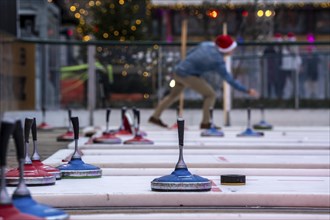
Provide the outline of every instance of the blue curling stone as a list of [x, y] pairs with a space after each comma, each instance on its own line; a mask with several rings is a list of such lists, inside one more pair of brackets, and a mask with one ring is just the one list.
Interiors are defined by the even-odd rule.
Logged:
[[22, 212], [28, 214], [46, 219], [53, 219], [62, 220], [69, 219], [69, 215], [63, 211], [55, 208], [50, 207], [46, 205], [37, 203], [30, 195], [25, 195], [27, 196], [13, 196], [13, 202], [14, 206]]
[[263, 120], [262, 120], [257, 124], [253, 125], [254, 130], [255, 129], [264, 130], [271, 130], [273, 126], [270, 124]]
[[210, 180], [207, 179], [200, 176], [191, 174], [188, 170], [187, 168], [180, 168], [175, 170], [169, 175], [163, 176], [155, 179], [151, 182], [151, 186], [152, 190], [157, 191], [207, 191], [211, 190], [212, 185]]
[[69, 164], [64, 164], [57, 167], [60, 170], [62, 174], [62, 178], [97, 178], [102, 176], [102, 171], [99, 167], [89, 164], [84, 163], [81, 158], [73, 158], [67, 163]]
[[208, 129], [203, 131], [201, 134], [202, 137], [223, 137], [224, 135], [224, 133], [222, 131], [215, 128], [210, 128]]
[[250, 128], [247, 128], [245, 131], [237, 135], [239, 137], [260, 137], [264, 136], [264, 133], [262, 132], [257, 132]]

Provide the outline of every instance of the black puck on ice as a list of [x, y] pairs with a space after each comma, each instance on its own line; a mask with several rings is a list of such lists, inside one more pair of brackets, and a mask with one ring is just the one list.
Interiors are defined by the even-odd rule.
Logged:
[[245, 175], [232, 174], [229, 174], [225, 175], [221, 175], [220, 177], [220, 181], [221, 185], [245, 185], [246, 181], [246, 179]]

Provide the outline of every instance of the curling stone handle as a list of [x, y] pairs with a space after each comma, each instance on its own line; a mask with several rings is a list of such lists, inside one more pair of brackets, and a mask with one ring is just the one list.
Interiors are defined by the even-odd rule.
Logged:
[[2, 167], [6, 166], [6, 156], [8, 145], [9, 140], [10, 136], [13, 132], [15, 127], [15, 124], [12, 122], [3, 121], [2, 123], [1, 121], [1, 127], [0, 132], [1, 130], [0, 137], [0, 166]]
[[106, 113], [106, 122], [109, 123], [110, 116], [111, 110], [110, 108], [107, 108]]
[[124, 129], [124, 122], [126, 110], [126, 107], [122, 107], [121, 110], [121, 123], [120, 130]]
[[210, 122], [213, 123], [213, 110], [212, 106], [209, 110], [210, 118]]
[[[27, 147], [28, 143], [24, 143], [23, 134], [23, 130], [20, 119], [16, 123], [14, 134], [14, 139], [17, 153], [17, 157], [19, 166], [19, 182], [17, 187], [13, 194], [14, 199], [16, 195], [22, 195], [30, 196], [30, 193], [26, 186], [24, 178], [24, 164], [32, 164], [32, 162], [29, 157], [28, 154], [28, 149]], [[33, 119], [25, 119], [25, 126], [29, 127], [30, 130], [33, 122]]]
[[40, 155], [38, 154], [37, 145], [37, 127], [36, 118], [33, 118], [33, 123], [31, 128], [32, 132], [33, 145], [33, 149], [32, 160], [40, 160]]
[[184, 119], [180, 118], [178, 118], [177, 121], [178, 128], [178, 132], [179, 146], [183, 146], [184, 138]]
[[73, 126], [74, 135], [74, 139], [77, 140], [78, 140], [79, 136], [79, 121], [78, 117], [71, 117], [71, 121]]
[[68, 113], [69, 121], [71, 119], [72, 115], [72, 110], [70, 109], [68, 109]]
[[264, 106], [262, 105], [260, 105], [261, 115], [263, 121], [265, 118], [264, 110]]
[[247, 112], [248, 120], [247, 118], [248, 124], [248, 128], [252, 127], [251, 126], [251, 111], [250, 107], [248, 107]]
[[33, 119], [29, 118], [25, 118], [24, 131], [24, 135], [25, 143], [29, 143], [29, 141], [30, 131], [33, 123]]
[[111, 109], [109, 108], [107, 108], [106, 113], [106, 130], [104, 131], [109, 132], [109, 125], [110, 117]]
[[72, 116], [72, 110], [70, 109], [68, 109], [68, 131], [72, 131], [72, 129], [70, 121]]
[[36, 118], [33, 118], [32, 128], [31, 126], [31, 128], [33, 141], [37, 141], [37, 133], [36, 122]]
[[23, 160], [24, 160], [25, 156], [25, 149], [23, 137], [23, 131], [22, 124], [20, 120], [17, 120], [15, 125], [15, 129], [13, 133], [14, 143], [15, 141], [16, 151], [17, 159], [18, 161]]
[[138, 111], [137, 108], [133, 107], [133, 110], [132, 108], [134, 119], [136, 116], [136, 112]]
[[45, 119], [45, 116], [46, 108], [44, 107], [41, 108], [43, 120]]
[[124, 120], [124, 119], [126, 111], [126, 107], [122, 107], [121, 111], [121, 115], [123, 122]]
[[136, 109], [135, 111], [135, 115], [137, 120], [137, 127], [139, 127], [140, 123], [140, 111]]

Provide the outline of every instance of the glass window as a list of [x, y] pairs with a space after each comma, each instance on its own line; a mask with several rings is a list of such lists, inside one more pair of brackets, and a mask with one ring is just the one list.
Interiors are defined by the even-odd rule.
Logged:
[[316, 14], [316, 22], [315, 29], [316, 33], [329, 34], [330, 32], [330, 15], [329, 10], [323, 10], [325, 11], [320, 11], [317, 13]]

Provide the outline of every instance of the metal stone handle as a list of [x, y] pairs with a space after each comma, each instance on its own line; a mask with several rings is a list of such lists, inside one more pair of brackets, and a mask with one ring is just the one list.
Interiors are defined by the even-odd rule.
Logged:
[[72, 110], [70, 109], [68, 109], [68, 115], [69, 121], [72, 116]]
[[6, 156], [8, 145], [9, 140], [10, 136], [13, 133], [15, 126], [14, 122], [4, 121], [2, 123], [1, 121], [0, 138], [0, 165], [1, 167], [6, 166]]
[[45, 120], [45, 116], [46, 108], [44, 107], [41, 108], [43, 120]]
[[262, 120], [266, 119], [265, 118], [264, 109], [264, 107], [261, 103], [260, 107]]
[[178, 118], [177, 121], [178, 128], [178, 132], [179, 146], [183, 146], [184, 138], [184, 119], [180, 118]]
[[24, 135], [25, 143], [29, 143], [29, 141], [30, 131], [33, 123], [33, 119], [31, 118], [25, 118], [24, 131]]
[[251, 110], [249, 106], [247, 110], [248, 122], [248, 128], [252, 127], [251, 126]]
[[137, 127], [139, 127], [140, 123], [140, 111], [137, 109], [135, 109], [135, 115], [137, 122]]
[[213, 108], [210, 108], [209, 110], [210, 118], [210, 122], [213, 123]]
[[32, 131], [32, 135], [33, 141], [37, 141], [37, 129], [36, 122], [36, 118], [33, 118], [33, 121], [31, 129]]
[[76, 141], [79, 137], [79, 121], [78, 117], [71, 117], [71, 120], [73, 127], [74, 134], [74, 138]]
[[111, 110], [109, 107], [106, 111], [106, 122], [109, 123], [110, 116]]
[[122, 107], [121, 112], [122, 120], [124, 120], [125, 114], [127, 109], [125, 108], [127, 107]]
[[136, 107], [132, 107], [133, 114], [134, 116], [137, 109]]
[[124, 124], [126, 109], [127, 111], [126, 107], [122, 107], [121, 112], [121, 123], [120, 130], [124, 129]]
[[106, 128], [105, 132], [109, 132], [109, 125], [110, 117], [111, 109], [109, 108], [107, 108], [106, 113]]
[[17, 160], [24, 160], [25, 156], [25, 147], [23, 137], [23, 131], [22, 124], [20, 120], [17, 120], [15, 124], [15, 129], [13, 133], [13, 136], [15, 144], [16, 150]]
[[40, 155], [38, 154], [37, 145], [37, 127], [36, 118], [33, 118], [33, 123], [31, 128], [32, 132], [33, 145], [33, 149], [32, 160], [40, 160]]
[[70, 109], [68, 109], [68, 131], [72, 132], [70, 131], [72, 131], [71, 123], [70, 122], [72, 115], [72, 110]]

